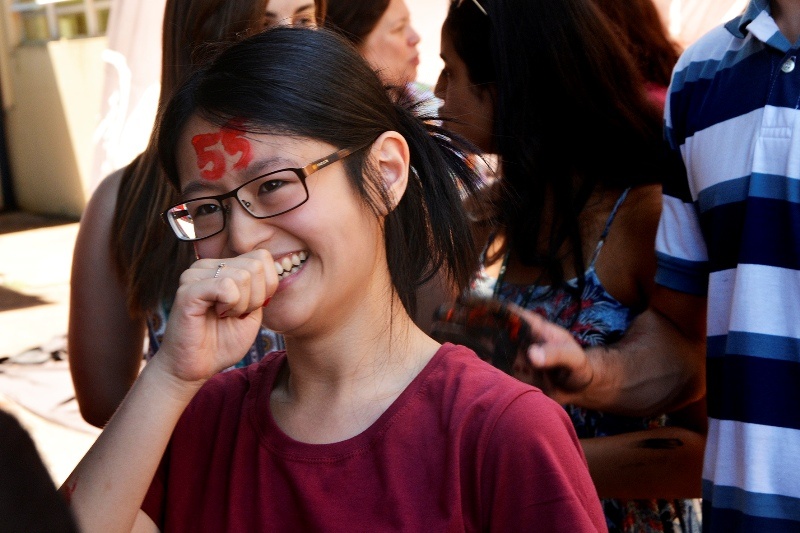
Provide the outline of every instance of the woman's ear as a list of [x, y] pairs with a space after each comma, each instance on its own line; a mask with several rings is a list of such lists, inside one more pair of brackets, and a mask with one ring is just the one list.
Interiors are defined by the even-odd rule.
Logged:
[[384, 190], [389, 200], [389, 210], [386, 214], [394, 209], [403, 197], [408, 183], [410, 156], [409, 147], [404, 137], [396, 131], [387, 131], [379, 136], [372, 145], [371, 152], [375, 166], [380, 173]]

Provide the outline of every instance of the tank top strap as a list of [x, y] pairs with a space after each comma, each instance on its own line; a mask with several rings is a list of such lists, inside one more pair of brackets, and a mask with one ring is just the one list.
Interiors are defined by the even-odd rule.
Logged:
[[625, 189], [617, 200], [606, 222], [602, 233], [596, 246], [590, 263], [589, 268], [593, 268], [606, 239], [611, 227], [619, 209], [624, 202], [631, 189], [630, 187]]
[[486, 258], [488, 253], [488, 251], [494, 240], [497, 234], [496, 231], [492, 231], [488, 236], [487, 240], [481, 252], [479, 257], [479, 261], [481, 265], [485, 265]]

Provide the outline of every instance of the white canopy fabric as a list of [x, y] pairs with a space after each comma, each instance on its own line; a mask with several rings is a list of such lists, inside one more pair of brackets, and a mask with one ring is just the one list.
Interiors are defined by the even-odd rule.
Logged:
[[112, 0], [107, 34], [108, 48], [102, 53], [105, 64], [105, 78], [100, 120], [94, 135], [95, 153], [91, 179], [92, 190], [108, 174], [126, 165], [146, 147], [154, 123], [160, 88], [161, 50], [161, 34], [165, 0]]
[[705, 33], [712, 28], [733, 18], [743, 12], [747, 4], [747, 0], [653, 0], [660, 12], [673, 38], [684, 48], [692, 43]]

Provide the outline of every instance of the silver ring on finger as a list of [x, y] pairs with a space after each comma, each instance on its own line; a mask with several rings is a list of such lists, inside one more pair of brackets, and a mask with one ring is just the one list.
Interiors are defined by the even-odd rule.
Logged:
[[218, 278], [221, 271], [226, 265], [226, 263], [222, 262], [218, 265], [218, 266], [215, 273], [213, 277], [216, 278]]

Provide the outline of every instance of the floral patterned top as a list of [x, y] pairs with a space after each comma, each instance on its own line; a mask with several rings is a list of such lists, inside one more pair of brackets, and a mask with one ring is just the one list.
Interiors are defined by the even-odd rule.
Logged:
[[[528, 285], [518, 285], [502, 281], [489, 277], [482, 268], [473, 284], [472, 293], [477, 296], [497, 298], [526, 308], [569, 330], [583, 347], [608, 345], [618, 340], [629, 327], [635, 313], [608, 293], [596, 273], [595, 264], [619, 207], [627, 197], [627, 189], [619, 198], [610, 215], [587, 270], [584, 274], [584, 287], [579, 300], [574, 295], [579, 287], [577, 278], [564, 282], [571, 288]], [[609, 532], [694, 532], [701, 530], [699, 514], [692, 500], [679, 501], [653, 500], [629, 500], [607, 499], [602, 501]], [[610, 414], [566, 404], [566, 409], [570, 416], [579, 438], [589, 438], [619, 434], [665, 425], [668, 417], [640, 418]]]
[[[227, 369], [240, 368], [259, 361], [270, 352], [284, 350], [285, 346], [281, 335], [262, 327], [259, 332], [253, 344], [243, 358], [233, 366]], [[163, 338], [169, 313], [167, 306], [163, 303], [160, 307], [148, 314], [147, 320], [148, 336], [149, 341], [145, 359], [150, 360], [158, 349]]]

